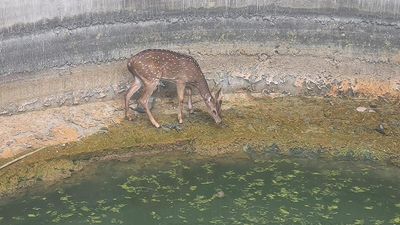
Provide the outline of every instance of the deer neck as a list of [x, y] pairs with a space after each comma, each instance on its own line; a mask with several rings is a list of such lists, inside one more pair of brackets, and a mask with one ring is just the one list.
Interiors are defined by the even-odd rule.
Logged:
[[200, 94], [204, 100], [206, 100], [210, 97], [212, 97], [211, 93], [209, 89], [209, 87], [205, 79], [201, 79], [198, 83], [197, 87], [198, 89]]

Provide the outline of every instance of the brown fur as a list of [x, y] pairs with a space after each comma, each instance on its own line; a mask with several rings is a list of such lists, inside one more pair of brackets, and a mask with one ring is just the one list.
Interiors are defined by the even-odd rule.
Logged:
[[176, 83], [179, 103], [178, 114], [178, 119], [179, 123], [183, 123], [183, 104], [185, 89], [188, 85], [187, 93], [189, 97], [188, 105], [190, 112], [193, 112], [192, 107], [192, 87], [196, 88], [199, 92], [206, 104], [210, 114], [214, 119], [216, 123], [221, 123], [221, 106], [222, 100], [221, 89], [216, 93], [215, 98], [212, 96], [205, 78], [198, 63], [193, 57], [172, 51], [159, 49], [149, 49], [138, 53], [131, 58], [128, 63], [128, 70], [134, 75], [134, 80], [125, 97], [125, 115], [128, 119], [129, 101], [133, 94], [138, 91], [141, 86], [145, 86], [141, 97], [139, 98], [139, 102], [145, 110], [150, 120], [155, 127], [161, 127], [152, 115], [148, 107], [148, 100], [158, 85], [160, 80], [166, 80]]

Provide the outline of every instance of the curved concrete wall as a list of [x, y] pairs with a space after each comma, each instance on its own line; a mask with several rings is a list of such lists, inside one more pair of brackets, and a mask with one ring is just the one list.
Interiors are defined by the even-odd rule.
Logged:
[[4, 0], [0, 5], [0, 115], [44, 107], [80, 103], [119, 96], [125, 89], [130, 77], [126, 69], [125, 60], [144, 48], [167, 48], [190, 54], [197, 58], [211, 84], [221, 85], [228, 89], [244, 88], [256, 91], [312, 95], [362, 95], [399, 97], [400, 85], [400, 2], [396, 0], [303, 0], [299, 1], [285, 0], [93, 0]]

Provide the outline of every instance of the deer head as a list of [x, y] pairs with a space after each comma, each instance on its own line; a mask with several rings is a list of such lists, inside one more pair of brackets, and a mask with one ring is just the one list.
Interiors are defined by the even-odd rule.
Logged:
[[221, 123], [222, 121], [221, 116], [221, 112], [222, 98], [223, 96], [221, 92], [221, 88], [216, 92], [215, 97], [211, 96], [206, 99], [206, 104], [208, 108], [209, 113], [213, 118], [217, 124]]

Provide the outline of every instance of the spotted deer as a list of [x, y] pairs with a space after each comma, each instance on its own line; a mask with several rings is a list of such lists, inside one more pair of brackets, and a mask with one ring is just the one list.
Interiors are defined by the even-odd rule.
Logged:
[[129, 103], [130, 98], [143, 86], [144, 89], [141, 96], [138, 101], [140, 105], [144, 108], [152, 124], [159, 129], [159, 123], [155, 120], [148, 106], [149, 99], [157, 87], [160, 80], [168, 81], [176, 83], [178, 100], [179, 104], [178, 111], [178, 119], [179, 123], [183, 123], [183, 106], [185, 90], [188, 96], [188, 104], [189, 112], [193, 114], [192, 93], [192, 87], [197, 88], [207, 107], [209, 113], [217, 124], [221, 123], [221, 110], [222, 98], [221, 89], [218, 90], [214, 96], [210, 93], [209, 87], [197, 61], [193, 57], [173, 51], [158, 49], [149, 49], [140, 52], [132, 57], [127, 64], [129, 71], [134, 75], [134, 80], [125, 97], [125, 118], [132, 120], [128, 117]]

